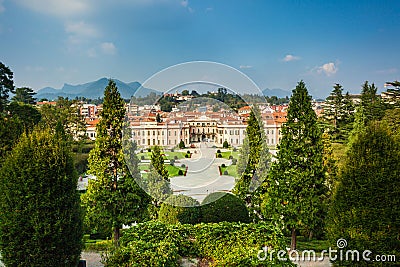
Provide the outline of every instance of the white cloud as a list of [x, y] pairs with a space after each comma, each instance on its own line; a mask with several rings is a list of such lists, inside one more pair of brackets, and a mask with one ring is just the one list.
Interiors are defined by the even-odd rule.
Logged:
[[240, 67], [238, 68], [243, 69], [249, 69], [253, 67], [250, 65], [240, 65]]
[[43, 13], [59, 17], [66, 17], [73, 16], [81, 14], [86, 13], [91, 10], [87, 0], [86, 1], [82, 0], [16, 0], [19, 4], [23, 6], [36, 12]]
[[321, 66], [317, 68], [317, 73], [322, 74], [320, 73], [324, 73], [328, 76], [330, 76], [334, 74], [338, 71], [338, 67], [333, 62], [329, 62], [329, 63], [324, 64]]
[[396, 68], [388, 68], [390, 69], [386, 69], [378, 70], [375, 72], [378, 74], [384, 74], [382, 75], [394, 74], [398, 72], [398, 69]]
[[296, 60], [300, 60], [300, 57], [289, 54], [287, 54], [282, 60], [285, 62], [295, 61]]
[[189, 2], [187, 1], [189, 0], [183, 0], [179, 3], [184, 7], [188, 7]]
[[65, 31], [69, 34], [77, 36], [89, 38], [98, 37], [100, 34], [98, 30], [93, 26], [88, 24], [83, 21], [78, 21], [80, 22], [67, 22], [65, 25]]
[[4, 3], [3, 5], [4, 1], [5, 0], [0, 0], [0, 13], [4, 12], [5, 10]]
[[101, 49], [104, 54], [113, 55], [116, 53], [116, 49], [115, 45], [111, 42], [105, 42], [100, 45]]

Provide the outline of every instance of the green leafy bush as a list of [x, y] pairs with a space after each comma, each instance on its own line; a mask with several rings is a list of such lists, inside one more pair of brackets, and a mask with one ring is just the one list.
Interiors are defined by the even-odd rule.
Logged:
[[232, 165], [236, 165], [237, 164], [237, 160], [238, 159], [234, 158], [232, 160]]
[[225, 140], [223, 143], [223, 148], [228, 148], [229, 147], [229, 143]]
[[224, 168], [227, 166], [225, 164], [221, 164], [221, 167]]
[[195, 224], [199, 222], [201, 216], [199, 204], [196, 200], [188, 196], [182, 195], [171, 195], [165, 202], [161, 204], [158, 217], [161, 222], [171, 224], [181, 223], [184, 224]]
[[242, 200], [241, 200], [233, 194], [221, 192], [216, 192], [210, 194], [203, 200], [201, 210], [202, 208], [202, 217], [201, 221], [205, 223], [209, 223], [214, 222], [214, 223], [226, 221], [229, 222], [249, 222], [250, 220], [247, 208], [246, 207]]
[[220, 152], [217, 156], [218, 158], [222, 158], [222, 154]]
[[178, 173], [178, 175], [183, 175], [184, 174], [182, 170], [179, 170]]
[[228, 175], [228, 171], [226, 169], [223, 174], [226, 175]]
[[268, 257], [263, 261], [257, 258], [259, 250], [266, 246], [270, 247], [276, 251], [285, 249], [283, 236], [279, 228], [275, 226], [264, 224], [256, 224], [230, 223], [226, 222], [216, 223], [190, 225], [186, 224], [167, 225], [159, 222], [150, 221], [145, 223], [141, 223], [131, 229], [125, 230], [120, 242], [120, 247], [108, 254], [105, 259], [106, 266], [179, 266], [179, 259], [182, 257], [192, 257], [211, 260], [213, 266], [296, 266], [289, 261], [279, 261], [274, 253], [272, 260]]
[[221, 151], [219, 148], [217, 151], [218, 154], [222, 152]]

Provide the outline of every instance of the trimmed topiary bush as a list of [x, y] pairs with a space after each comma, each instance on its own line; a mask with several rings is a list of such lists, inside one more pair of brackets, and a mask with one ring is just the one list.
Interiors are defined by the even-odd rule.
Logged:
[[141, 157], [141, 160], [144, 160], [145, 158], [145, 156], [143, 154]]
[[185, 158], [189, 158], [189, 154], [185, 154]]
[[226, 169], [223, 174], [224, 175], [228, 175], [228, 171]]
[[221, 153], [221, 150], [219, 149], [218, 148], [217, 153]]
[[233, 147], [232, 151], [235, 152], [237, 151], [237, 148], [235, 147]]
[[190, 151], [187, 151], [187, 154], [191, 154]]
[[231, 156], [230, 154], [229, 159], [232, 160], [233, 158], [232, 154]]
[[183, 171], [181, 170], [179, 170], [178, 173], [178, 175], [183, 175]]
[[236, 165], [237, 163], [237, 159], [233, 158], [232, 161], [232, 165]]
[[175, 155], [174, 158], [176, 161], [178, 158], [178, 156]]
[[[195, 224], [199, 222], [201, 217], [201, 213], [200, 207], [198, 201], [188, 196], [182, 195], [171, 195], [165, 202], [161, 204], [159, 211], [158, 216], [159, 221], [169, 224], [175, 224], [179, 223], [186, 224]], [[179, 171], [182, 172], [182, 170]]]
[[182, 169], [183, 168], [186, 168], [186, 165], [185, 164], [181, 164]]
[[201, 209], [202, 215], [201, 222], [208, 223], [215, 222], [215, 223], [224, 221], [231, 222], [250, 222], [248, 211], [243, 201], [234, 195], [229, 193], [221, 192], [215, 192], [210, 194], [203, 200]]
[[219, 153], [217, 156], [218, 158], [222, 158], [222, 154]]
[[227, 166], [224, 164], [221, 165], [222, 169], [223, 168]]
[[223, 144], [223, 148], [228, 148], [229, 147], [229, 143], [225, 140]]
[[148, 152], [151, 152], [151, 148], [148, 148]]

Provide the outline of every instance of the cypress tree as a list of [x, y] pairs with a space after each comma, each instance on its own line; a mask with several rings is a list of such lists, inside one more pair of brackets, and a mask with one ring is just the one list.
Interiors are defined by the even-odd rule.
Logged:
[[[128, 225], [141, 220], [147, 208], [149, 199], [146, 193], [140, 188], [135, 179], [140, 180], [140, 175], [137, 165], [138, 161], [134, 153], [135, 145], [132, 146], [128, 158], [124, 158], [124, 153], [123, 144], [124, 141], [122, 132], [125, 125], [125, 106], [114, 81], [110, 80], [106, 89], [105, 87], [103, 108], [100, 121], [96, 128], [97, 135], [94, 148], [90, 151], [89, 158], [89, 173], [95, 175], [96, 179], [89, 181], [87, 192], [81, 197], [86, 210], [86, 220], [90, 227], [108, 226], [108, 229], [113, 230], [114, 244], [117, 246], [123, 224]], [[130, 160], [129, 170], [125, 159]]]
[[8, 266], [77, 266], [82, 246], [82, 216], [77, 189], [77, 177], [68, 145], [63, 134], [47, 129], [41, 130], [37, 128], [28, 136], [23, 134], [19, 142], [5, 161], [0, 171], [0, 250], [2, 254], [2, 261]]
[[300, 81], [293, 91], [288, 110], [287, 121], [282, 128], [282, 138], [278, 147], [277, 160], [272, 166], [268, 178], [266, 186], [267, 191], [263, 198], [263, 212], [265, 217], [270, 218], [276, 223], [282, 223], [284, 227], [288, 228], [291, 233], [291, 250], [296, 249], [296, 231], [300, 228], [305, 228], [312, 231], [319, 222], [319, 215], [323, 207], [322, 203], [325, 197], [326, 190], [325, 179], [325, 172], [323, 162], [323, 147], [320, 130], [317, 124], [317, 117], [311, 106], [311, 98], [303, 81]]
[[262, 218], [260, 211], [260, 193], [262, 190], [260, 186], [265, 178], [269, 168], [271, 160], [271, 158], [267, 144], [262, 120], [258, 107], [254, 106], [251, 110], [246, 129], [246, 136], [244, 140], [243, 145], [240, 151], [241, 156], [238, 161], [237, 170], [239, 177], [236, 181], [233, 193], [243, 201], [245, 202], [254, 220], [257, 220]]

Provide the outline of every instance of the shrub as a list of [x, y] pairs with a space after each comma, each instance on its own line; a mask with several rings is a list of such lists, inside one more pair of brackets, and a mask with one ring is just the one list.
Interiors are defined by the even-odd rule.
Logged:
[[178, 160], [178, 156], [175, 155], [174, 158], [176, 160]]
[[231, 222], [250, 222], [248, 211], [243, 201], [234, 195], [229, 193], [219, 192], [209, 194], [203, 201], [202, 204], [202, 217], [201, 222], [208, 223], [215, 222], [215, 223], [224, 221]]
[[228, 142], [225, 140], [223, 143], [223, 148], [228, 148], [229, 146]]
[[144, 152], [142, 148], [140, 151], [140, 153], [143, 153]]
[[224, 164], [221, 165], [222, 169], [223, 168], [227, 166]]
[[218, 153], [217, 157], [220, 158], [222, 158], [222, 154], [220, 153]]
[[183, 175], [183, 171], [181, 170], [180, 170], [178, 171], [178, 175], [181, 175], [179, 176]]
[[148, 152], [151, 152], [151, 148], [148, 148]]
[[238, 159], [234, 158], [232, 160], [232, 165], [236, 165], [237, 164], [237, 160]]
[[184, 149], [185, 147], [184, 141], [182, 140], [181, 140], [178, 146], [180, 149]]
[[235, 147], [233, 147], [232, 151], [235, 152], [237, 151], [237, 148]]
[[183, 168], [186, 168], [186, 165], [185, 164], [181, 164], [182, 169]]
[[212, 266], [296, 266], [289, 261], [278, 260], [276, 254], [272, 254], [272, 262], [268, 256], [264, 261], [260, 261], [257, 257], [258, 251], [264, 246], [272, 247], [277, 251], [285, 248], [284, 239], [279, 228], [275, 226], [262, 223], [256, 224], [230, 223], [226, 222], [205, 224], [187, 225], [189, 224], [165, 224], [155, 221], [150, 221], [145, 223], [141, 223], [136, 226], [124, 231], [124, 234], [120, 240], [120, 247], [115, 250], [106, 256], [106, 266], [179, 266], [179, 257], [206, 258], [213, 262]]
[[171, 159], [170, 161], [170, 165], [173, 166], [174, 166], [175, 162], [175, 159]]
[[141, 160], [144, 160], [145, 158], [145, 156], [143, 154], [141, 157]]
[[219, 149], [218, 148], [217, 153], [221, 153], [221, 150]]
[[158, 218], [161, 222], [169, 224], [175, 224], [179, 223], [186, 224], [195, 224], [199, 222], [201, 217], [199, 203], [194, 199], [188, 196], [182, 195], [172, 195], [163, 203], [161, 205]]
[[228, 175], [228, 171], [226, 169], [223, 174], [224, 175]]
[[189, 158], [189, 154], [185, 154], [185, 158]]
[[230, 154], [229, 159], [232, 160], [233, 158], [232, 154], [231, 156]]
[[171, 148], [171, 152], [174, 152], [174, 148]]

